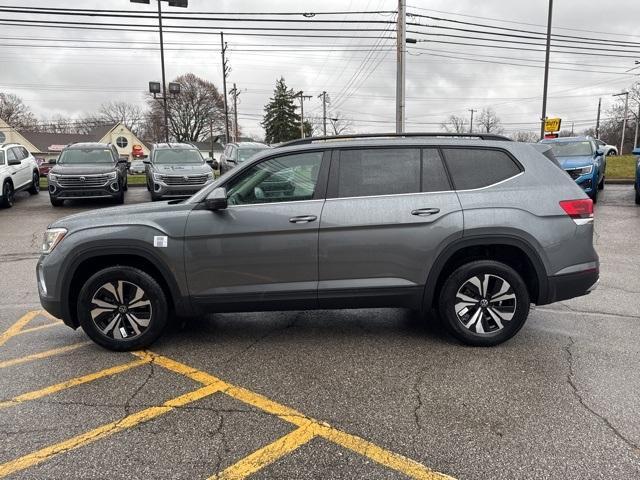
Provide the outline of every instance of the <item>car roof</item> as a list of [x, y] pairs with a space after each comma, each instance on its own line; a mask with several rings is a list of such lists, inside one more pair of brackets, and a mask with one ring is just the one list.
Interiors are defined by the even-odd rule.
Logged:
[[258, 148], [270, 148], [269, 146], [263, 143], [257, 142], [230, 142], [230, 145], [234, 145], [238, 147], [240, 149], [249, 148], [253, 149]]
[[78, 143], [74, 143], [66, 146], [65, 149], [98, 149], [111, 148], [111, 144], [106, 143], [90, 142], [80, 142]]
[[176, 149], [191, 150], [198, 148], [192, 144], [188, 143], [179, 143], [159, 143], [153, 144], [152, 149], [156, 150], [169, 149]]

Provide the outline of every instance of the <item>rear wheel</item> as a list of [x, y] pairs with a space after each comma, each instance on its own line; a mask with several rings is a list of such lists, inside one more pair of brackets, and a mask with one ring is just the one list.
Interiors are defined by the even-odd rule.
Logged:
[[84, 331], [93, 341], [110, 350], [123, 351], [139, 349], [149, 346], [163, 333], [168, 321], [168, 310], [167, 301], [162, 289], [156, 280], [145, 272], [137, 268], [121, 266], [107, 268], [96, 273], [85, 283], [80, 292], [77, 305], [79, 322]]
[[0, 198], [0, 207], [9, 208], [13, 206], [14, 200], [14, 195], [15, 195], [13, 186], [11, 182], [7, 180], [4, 183], [2, 189], [2, 195]]
[[29, 187], [28, 192], [32, 195], [38, 194], [40, 191], [40, 177], [38, 172], [34, 172], [32, 176], [32, 184], [30, 188]]
[[475, 346], [492, 346], [497, 345], [513, 337], [523, 326], [528, 316], [530, 305], [530, 300], [526, 285], [518, 273], [509, 266], [499, 262], [487, 260], [481, 260], [468, 263], [456, 269], [446, 280], [440, 292], [438, 308], [440, 316], [448, 330], [461, 342]]

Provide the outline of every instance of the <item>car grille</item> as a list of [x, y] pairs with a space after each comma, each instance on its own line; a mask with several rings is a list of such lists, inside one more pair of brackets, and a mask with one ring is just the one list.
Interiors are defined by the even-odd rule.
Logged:
[[208, 179], [207, 175], [187, 176], [173, 176], [163, 175], [161, 177], [163, 182], [169, 185], [203, 185]]
[[68, 175], [57, 175], [57, 182], [60, 186], [65, 187], [94, 187], [103, 186], [108, 183], [109, 179], [108, 175], [89, 175], [85, 176], [75, 175], [74, 176]]

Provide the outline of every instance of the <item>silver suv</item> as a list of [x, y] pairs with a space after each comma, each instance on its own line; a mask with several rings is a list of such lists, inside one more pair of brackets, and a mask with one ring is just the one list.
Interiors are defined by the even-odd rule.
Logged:
[[257, 142], [233, 142], [226, 145], [220, 160], [220, 172], [223, 174], [234, 168], [238, 165], [249, 159], [254, 155], [266, 149], [270, 148], [268, 145]]
[[145, 159], [147, 188], [151, 193], [152, 202], [166, 197], [188, 197], [213, 181], [214, 177], [212, 168], [194, 145], [182, 143], [162, 143], [153, 145], [149, 159]]
[[509, 339], [524, 325], [531, 303], [541, 305], [587, 294], [598, 283], [599, 261], [593, 246], [593, 203], [553, 159], [549, 146], [518, 143], [491, 134], [464, 138], [439, 134], [301, 139], [261, 153], [181, 203], [135, 205], [76, 215], [54, 222], [46, 233], [37, 271], [40, 299], [45, 309], [74, 329], [80, 325], [94, 341], [115, 351], [145, 347], [158, 338], [173, 317], [199, 315], [210, 312], [387, 307], [404, 307], [426, 313], [436, 310], [452, 334], [469, 345], [492, 346]]

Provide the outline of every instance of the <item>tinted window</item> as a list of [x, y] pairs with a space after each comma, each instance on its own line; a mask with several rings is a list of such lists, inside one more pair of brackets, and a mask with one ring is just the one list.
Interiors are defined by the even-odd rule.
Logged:
[[15, 160], [17, 160], [15, 149], [11, 148], [7, 150], [7, 157], [8, 161]]
[[228, 199], [229, 205], [254, 204], [293, 201], [309, 200], [313, 198], [323, 157], [323, 152], [310, 152], [301, 154], [290, 155], [274, 158], [254, 165], [247, 169], [238, 177], [227, 184]]
[[240, 148], [242, 149], [238, 149], [238, 160], [240, 163], [251, 158], [253, 156], [263, 150], [262, 148]]
[[416, 149], [405, 149], [379, 149], [343, 150], [340, 154], [338, 177], [338, 197], [352, 197], [410, 193], [420, 192], [420, 151]]
[[451, 189], [447, 175], [439, 153], [437, 149], [423, 149], [423, 156], [422, 186], [421, 191], [428, 192], [446, 191]]
[[174, 149], [160, 149], [156, 150], [153, 162], [155, 164], [192, 164], [199, 165], [204, 163], [202, 156], [198, 150]]
[[0, 165], [4, 165], [5, 161], [5, 155], [4, 151], [0, 151]]
[[442, 149], [456, 189], [461, 190], [485, 187], [496, 183], [516, 175], [521, 171], [518, 165], [503, 151], [487, 149], [468, 149], [460, 148], [452, 149]]

